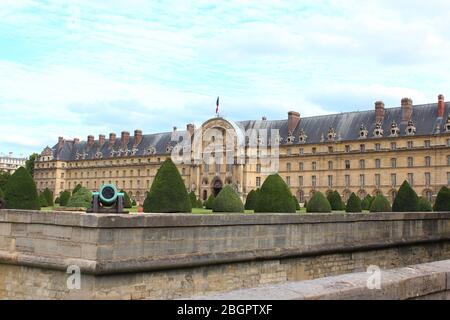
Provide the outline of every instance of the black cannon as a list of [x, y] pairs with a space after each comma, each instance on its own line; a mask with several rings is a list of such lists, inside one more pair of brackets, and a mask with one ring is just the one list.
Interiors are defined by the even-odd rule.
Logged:
[[116, 187], [112, 184], [107, 184], [102, 186], [98, 192], [93, 193], [92, 207], [86, 212], [97, 213], [110, 213], [125, 214], [129, 212], [124, 210], [124, 193], [118, 192]]

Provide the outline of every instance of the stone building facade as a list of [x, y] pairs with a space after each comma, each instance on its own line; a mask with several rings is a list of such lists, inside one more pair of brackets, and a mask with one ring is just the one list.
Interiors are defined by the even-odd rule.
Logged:
[[[133, 135], [125, 131], [118, 138], [113, 132], [107, 137], [100, 134], [97, 140], [90, 134], [85, 142], [78, 139], [66, 140], [61, 136], [53, 148], [48, 147], [44, 149], [35, 165], [35, 180], [40, 191], [48, 187], [57, 195], [64, 190], [72, 190], [78, 183], [94, 191], [106, 183], [112, 183], [125, 190], [138, 202], [142, 202], [153, 181], [161, 162], [168, 157], [173, 157], [174, 151], [183, 158], [177, 165], [189, 191], [193, 190], [203, 201], [212, 193], [217, 193], [224, 185], [232, 184], [244, 199], [250, 191], [261, 186], [269, 172], [257, 161], [249, 161], [253, 155], [260, 155], [262, 140], [272, 141], [265, 145], [266, 152], [276, 154], [279, 165], [276, 170], [285, 180], [301, 203], [309, 199], [315, 191], [327, 192], [331, 190], [338, 190], [346, 200], [353, 191], [361, 197], [382, 193], [392, 201], [399, 187], [407, 179], [418, 194], [433, 200], [441, 187], [450, 185], [450, 103], [445, 103], [444, 96], [439, 95], [437, 103], [414, 105], [410, 98], [401, 99], [401, 107], [385, 108], [384, 102], [378, 101], [372, 110], [302, 118], [299, 113], [291, 111], [285, 120], [266, 120], [233, 122], [220, 117], [209, 119], [196, 129], [193, 124], [188, 124], [184, 132], [174, 128], [172, 132], [144, 135], [141, 130], [135, 130]], [[211, 141], [222, 148], [207, 151], [217, 157], [217, 150], [224, 155], [231, 148], [235, 151], [230, 161], [220, 164], [211, 160], [201, 159]], [[200, 154], [190, 147], [199, 135], [202, 148]], [[220, 139], [204, 134], [213, 129], [224, 134]], [[252, 144], [251, 131], [256, 132], [256, 144]], [[273, 153], [276, 145], [280, 145], [277, 152]], [[180, 148], [180, 140], [185, 142]]]
[[12, 153], [11, 152], [7, 155], [0, 154], [0, 172], [7, 172], [11, 174], [13, 174], [16, 170], [22, 166], [26, 166], [25, 165], [27, 159], [26, 158], [14, 157]]

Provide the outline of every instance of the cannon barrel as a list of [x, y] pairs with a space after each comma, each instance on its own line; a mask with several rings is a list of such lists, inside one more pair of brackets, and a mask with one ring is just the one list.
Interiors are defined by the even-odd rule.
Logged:
[[120, 194], [114, 184], [106, 184], [101, 187], [99, 191], [99, 201], [104, 205], [108, 206], [112, 205], [117, 201], [118, 197]]

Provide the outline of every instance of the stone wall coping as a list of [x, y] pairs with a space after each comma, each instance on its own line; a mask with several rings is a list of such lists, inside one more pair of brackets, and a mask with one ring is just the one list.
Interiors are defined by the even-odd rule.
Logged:
[[381, 284], [380, 289], [369, 289], [367, 285], [371, 273], [364, 272], [347, 274], [313, 280], [294, 282], [288, 282], [280, 284], [231, 291], [226, 293], [191, 297], [192, 300], [252, 300], [256, 301], [279, 300], [402, 300], [413, 299], [450, 291], [450, 260], [445, 260], [402, 268], [381, 271]]
[[443, 220], [450, 219], [450, 212], [429, 212], [395, 213], [346, 214], [342, 213], [322, 214], [203, 214], [129, 214], [125, 215], [109, 214], [99, 214], [58, 211], [43, 211], [0, 209], [0, 222], [36, 224], [43, 224], [91, 228], [146, 228], [224, 226], [253, 225], [275, 225], [298, 224], [315, 224], [364, 221], [394, 221], [417, 220]]

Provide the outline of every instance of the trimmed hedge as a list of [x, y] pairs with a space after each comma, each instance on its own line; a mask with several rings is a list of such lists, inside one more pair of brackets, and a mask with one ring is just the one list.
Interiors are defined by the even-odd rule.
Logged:
[[379, 212], [392, 212], [392, 209], [390, 204], [387, 198], [382, 195], [377, 195], [372, 202], [370, 209], [370, 212], [376, 213]]
[[80, 187], [77, 192], [71, 196], [67, 204], [67, 207], [78, 208], [78, 207], [82, 207], [86, 209], [90, 207], [91, 207], [92, 199], [92, 192], [87, 189], [83, 187]]
[[81, 188], [82, 188], [81, 184], [77, 184], [74, 189], [73, 188], [72, 195], [73, 195]]
[[199, 208], [198, 205], [197, 198], [194, 191], [192, 191], [189, 193], [189, 197], [192, 209], [193, 208]]
[[47, 206], [53, 206], [54, 204], [53, 198], [54, 199], [53, 193], [50, 189], [46, 188], [45, 189], [43, 192], [43, 196], [44, 196], [46, 200]]
[[328, 200], [324, 195], [324, 194], [318, 191], [314, 193], [307, 205], [306, 209], [308, 213], [331, 213], [332, 211], [331, 205]]
[[132, 206], [133, 206], [130, 198], [127, 192], [123, 190], [120, 190], [121, 193], [124, 193], [124, 204], [123, 202], [124, 208], [130, 209], [128, 208], [132, 208]]
[[235, 190], [230, 186], [225, 186], [220, 192], [215, 199], [213, 205], [213, 212], [220, 213], [244, 213], [244, 206], [239, 196]]
[[212, 210], [213, 208], [213, 206], [215, 198], [213, 194], [211, 194], [205, 202], [204, 206], [205, 206], [206, 209]]
[[301, 210], [300, 204], [299, 203], [295, 195], [292, 196], [295, 206], [296, 210], [297, 211]]
[[137, 204], [135, 200], [133, 198], [132, 202], [132, 206], [136, 206]]
[[6, 203], [6, 207], [9, 209], [19, 209], [36, 210], [40, 210], [39, 196], [36, 187], [35, 183], [31, 176], [28, 172], [24, 167], [21, 167], [15, 171], [13, 175], [9, 178], [5, 188], [4, 195], [4, 199]]
[[289, 188], [282, 178], [278, 174], [274, 174], [267, 177], [260, 190], [258, 194], [258, 200], [255, 207], [255, 213], [295, 213], [296, 211], [294, 202], [292, 200], [292, 194]]
[[345, 206], [340, 195], [338, 191], [334, 190], [336, 191], [331, 192], [327, 195], [327, 199], [329, 202], [333, 211], [340, 211], [345, 210]]
[[68, 191], [63, 191], [62, 193], [61, 191], [59, 202], [60, 206], [67, 206], [67, 204], [71, 196], [71, 193]]
[[256, 205], [257, 201], [257, 191], [253, 190], [251, 190], [247, 196], [245, 204], [245, 209], [248, 210], [255, 210]]
[[433, 209], [435, 211], [441, 212], [442, 211], [450, 211], [450, 191], [447, 187], [443, 187], [439, 192], [436, 199]]
[[424, 197], [420, 197], [418, 201], [418, 210], [421, 212], [431, 212], [433, 211], [431, 203], [425, 198]]
[[60, 197], [56, 197], [55, 202], [55, 204], [59, 204], [60, 202]]
[[200, 199], [199, 197], [197, 200], [197, 208], [203, 209], [201, 208], [203, 208], [203, 204], [201, 200]]
[[362, 201], [361, 203], [362, 209], [363, 210], [369, 211], [372, 203], [374, 199], [375, 198], [368, 194]]
[[349, 213], [361, 213], [362, 211], [362, 207], [360, 198], [354, 193], [352, 193], [349, 198], [347, 202], [346, 208], [346, 212]]
[[177, 168], [171, 159], [166, 159], [162, 164], [157, 173], [145, 200], [143, 208], [144, 212], [165, 213], [190, 213], [192, 209], [191, 203], [185, 186], [181, 176]]
[[48, 207], [49, 206], [47, 202], [47, 200], [43, 192], [41, 192], [38, 197], [41, 208], [46, 207]]
[[419, 211], [419, 199], [415, 191], [411, 187], [408, 181], [404, 181], [399, 190], [394, 200], [392, 208], [393, 212], [415, 212]]

